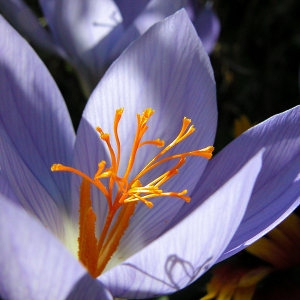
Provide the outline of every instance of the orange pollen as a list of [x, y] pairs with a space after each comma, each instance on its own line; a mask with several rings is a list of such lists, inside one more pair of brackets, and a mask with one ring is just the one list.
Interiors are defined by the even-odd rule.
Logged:
[[[177, 197], [189, 203], [190, 198], [187, 194], [188, 190], [183, 190], [179, 192], [165, 191], [162, 189], [162, 185], [178, 174], [179, 170], [184, 164], [188, 156], [200, 156], [209, 159], [211, 158], [214, 147], [210, 146], [203, 149], [167, 156], [166, 153], [193, 133], [195, 129], [190, 119], [183, 118], [182, 127], [176, 138], [168, 145], [164, 147], [164, 141], [158, 139], [141, 141], [148, 129], [147, 123], [155, 111], [149, 107], [141, 114], [137, 114], [137, 126], [135, 136], [132, 144], [130, 156], [124, 173], [122, 176], [118, 174], [121, 158], [121, 145], [118, 133], [118, 128], [124, 109], [117, 109], [114, 121], [114, 130], [115, 150], [111, 143], [110, 134], [106, 133], [99, 127], [96, 128], [101, 140], [105, 143], [110, 154], [111, 165], [108, 167], [105, 161], [99, 162], [97, 170], [93, 178], [74, 168], [60, 164], [53, 164], [50, 170], [69, 172], [79, 175], [82, 179], [80, 194], [79, 221], [78, 254], [79, 259], [85, 266], [93, 277], [98, 277], [104, 270], [107, 264], [113, 255], [117, 250], [122, 237], [129, 225], [131, 216], [134, 214], [137, 202], [141, 202], [151, 209], [154, 205], [151, 199], [159, 197]], [[92, 205], [91, 188], [91, 184], [100, 190], [105, 197], [108, 204], [108, 209], [104, 225], [101, 233], [97, 238], [96, 233], [96, 221], [97, 217]], [[135, 175], [132, 174], [132, 169], [135, 162], [138, 150], [145, 145], [150, 145], [163, 148], [155, 157], [151, 159], [141, 171]], [[176, 161], [169, 170], [164, 172], [159, 176], [146, 184], [142, 183], [142, 177], [150, 171], [169, 161]], [[106, 178], [106, 184], [103, 183], [103, 178]]]

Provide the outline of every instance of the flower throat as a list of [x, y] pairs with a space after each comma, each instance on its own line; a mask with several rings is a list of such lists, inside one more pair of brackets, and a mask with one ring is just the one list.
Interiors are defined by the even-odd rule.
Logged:
[[[209, 159], [212, 157], [213, 147], [209, 146], [203, 149], [186, 152], [169, 156], [165, 155], [168, 151], [192, 134], [196, 130], [189, 119], [183, 118], [181, 129], [176, 138], [168, 145], [164, 147], [164, 141], [159, 139], [142, 141], [143, 137], [148, 129], [147, 123], [155, 111], [148, 107], [142, 114], [137, 114], [137, 126], [127, 166], [123, 175], [118, 174], [121, 157], [121, 145], [118, 133], [118, 126], [122, 116], [124, 109], [120, 109], [116, 110], [114, 121], [114, 137], [116, 145], [116, 152], [111, 145], [110, 134], [106, 133], [99, 127], [96, 128], [102, 141], [106, 144], [110, 155], [110, 161], [111, 165], [107, 166], [104, 160], [98, 163], [98, 168], [93, 178], [74, 168], [60, 164], [52, 164], [51, 171], [62, 171], [74, 173], [82, 177], [82, 182], [80, 192], [79, 223], [78, 252], [79, 259], [88, 270], [91, 275], [96, 278], [102, 273], [110, 259], [117, 249], [121, 239], [129, 225], [131, 216], [134, 214], [137, 202], [141, 202], [151, 209], [153, 206], [152, 198], [161, 197], [177, 197], [189, 203], [190, 199], [187, 195], [187, 190], [183, 190], [179, 192], [164, 191], [161, 186], [166, 182], [176, 175], [185, 162], [188, 156], [200, 156]], [[105, 197], [108, 205], [108, 210], [101, 234], [97, 238], [96, 233], [96, 222], [97, 216], [93, 209], [91, 193], [90, 188], [91, 184], [100, 190]], [[131, 174], [138, 150], [146, 145], [150, 145], [162, 148], [162, 150], [147, 163], [144, 168], [140, 170], [138, 174]], [[142, 178], [145, 174], [164, 163], [175, 160], [174, 165], [168, 170], [150, 182], [146, 183], [142, 183]], [[107, 179], [107, 185], [102, 182], [103, 178]]]

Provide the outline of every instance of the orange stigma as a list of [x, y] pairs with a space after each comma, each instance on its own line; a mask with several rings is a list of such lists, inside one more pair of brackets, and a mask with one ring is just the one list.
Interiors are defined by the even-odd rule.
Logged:
[[[111, 145], [110, 134], [106, 133], [99, 127], [96, 128], [101, 140], [105, 143], [110, 154], [110, 166], [106, 166], [106, 161], [99, 162], [97, 170], [93, 178], [74, 168], [60, 164], [52, 164], [51, 171], [62, 171], [74, 173], [82, 177], [82, 181], [80, 193], [79, 222], [78, 253], [79, 260], [83, 263], [93, 277], [98, 277], [104, 270], [112, 255], [116, 252], [121, 239], [129, 225], [131, 216], [134, 214], [137, 202], [141, 202], [151, 209], [154, 205], [151, 199], [159, 197], [177, 197], [189, 203], [190, 198], [187, 194], [187, 190], [183, 190], [179, 192], [165, 191], [162, 189], [162, 185], [176, 175], [185, 162], [187, 157], [192, 156], [200, 156], [209, 159], [212, 157], [213, 147], [209, 146], [203, 149], [167, 156], [166, 153], [193, 133], [195, 129], [190, 119], [183, 118], [181, 129], [176, 138], [168, 145], [164, 147], [164, 141], [159, 139], [142, 141], [143, 137], [148, 129], [147, 123], [155, 111], [148, 107], [142, 114], [137, 114], [137, 127], [129, 158], [123, 175], [119, 175], [119, 168], [121, 161], [121, 145], [118, 133], [118, 128], [124, 109], [117, 109], [114, 121], [114, 136], [116, 149]], [[103, 229], [99, 237], [96, 237], [96, 220], [97, 216], [92, 207], [92, 200], [90, 188], [91, 184], [100, 190], [105, 197], [108, 204], [108, 209]], [[135, 162], [138, 150], [145, 145], [150, 145], [162, 148], [160, 152], [146, 164], [144, 168], [137, 174], [132, 174], [132, 169]], [[162, 173], [160, 176], [148, 183], [142, 183], [142, 177], [150, 171], [171, 160], [175, 161], [174, 165], [167, 171]], [[102, 180], [103, 178], [107, 179], [105, 185]]]

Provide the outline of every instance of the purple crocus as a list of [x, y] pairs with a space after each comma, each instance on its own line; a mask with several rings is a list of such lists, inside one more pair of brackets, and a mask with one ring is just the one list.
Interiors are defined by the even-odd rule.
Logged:
[[199, 34], [203, 41], [204, 46], [208, 52], [212, 51], [219, 35], [220, 27], [218, 18], [210, 7], [196, 7], [187, 0], [141, 0], [137, 1], [125, 0], [87, 0], [83, 2], [79, 0], [60, 0], [56, 1], [40, 0], [39, 3], [43, 12], [50, 31], [45, 30], [38, 21], [34, 14], [22, 0], [0, 0], [0, 12], [14, 25], [16, 29], [36, 45], [61, 56], [69, 61], [75, 68], [85, 88], [89, 94], [95, 86], [107, 68], [131, 42], [141, 35], [155, 23], [174, 13], [179, 9], [184, 7], [188, 10], [190, 18], [194, 21]]
[[[213, 144], [217, 119], [215, 82], [209, 59], [185, 11], [181, 11], [156, 24], [129, 46], [111, 66], [93, 92], [86, 106], [76, 136], [62, 97], [45, 67], [27, 43], [1, 17], [0, 78], [1, 101], [0, 120], [0, 193], [0, 279], [0, 293], [4, 298], [55, 299], [84, 295], [86, 290], [93, 294], [109, 297], [101, 282], [115, 297], [140, 298], [171, 293], [188, 285], [200, 276], [215, 263], [244, 248], [274, 227], [299, 205], [300, 137], [300, 107], [296, 107], [259, 124], [243, 134], [210, 160], [202, 157], [182, 157], [186, 154]], [[89, 251], [89, 245], [93, 247], [93, 235], [83, 236], [87, 242], [81, 264], [77, 259], [78, 249], [77, 239], [84, 230], [78, 223], [87, 227], [89, 233], [93, 233], [93, 220], [97, 221], [94, 233], [98, 236], [104, 231], [105, 223], [111, 206], [101, 191], [105, 192], [102, 183], [109, 188], [112, 180], [119, 189], [125, 189], [128, 195], [121, 205], [136, 205], [121, 236], [104, 271], [93, 280], [87, 271], [92, 269], [85, 261], [94, 250]], [[123, 175], [129, 166], [134, 177], [160, 152], [161, 138], [169, 145], [182, 127], [185, 116], [191, 119], [197, 131], [167, 152], [175, 159], [165, 160], [127, 188]], [[78, 170], [90, 178], [61, 172], [51, 172], [50, 168], [56, 169], [58, 163]], [[149, 119], [141, 142], [136, 138], [142, 131], [136, 131], [138, 114]], [[113, 220], [107, 246], [120, 232], [118, 225], [124, 221], [117, 216]], [[134, 191], [148, 191], [165, 197], [148, 198]], [[79, 199], [87, 199], [86, 214], [78, 216], [78, 209], [83, 207]], [[129, 158], [133, 158], [132, 144], [140, 148], [131, 164]], [[88, 180], [97, 182], [99, 189], [86, 187]], [[155, 189], [167, 175], [172, 177], [159, 189]], [[112, 188], [107, 195], [119, 197], [117, 190]], [[121, 157], [112, 155], [111, 149], [120, 149]], [[148, 118], [148, 108], [155, 109], [155, 114]], [[174, 198], [159, 193], [174, 192]], [[123, 107], [124, 112], [121, 118], [117, 118]], [[178, 175], [179, 164], [184, 164]], [[118, 174], [114, 171], [118, 165]]]

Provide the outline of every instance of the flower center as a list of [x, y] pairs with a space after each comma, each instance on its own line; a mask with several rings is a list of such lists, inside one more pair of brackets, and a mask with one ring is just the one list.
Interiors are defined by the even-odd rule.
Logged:
[[[212, 157], [213, 147], [209, 146], [203, 149], [186, 152], [169, 156], [165, 155], [168, 151], [192, 134], [196, 130], [189, 119], [183, 118], [181, 129], [176, 138], [168, 145], [164, 147], [164, 141], [159, 139], [142, 141], [143, 137], [148, 129], [147, 123], [155, 111], [148, 107], [142, 114], [137, 114], [137, 127], [136, 132], [127, 166], [123, 175], [119, 175], [119, 170], [121, 155], [121, 146], [118, 131], [118, 126], [122, 116], [124, 108], [116, 111], [114, 122], [114, 137], [116, 144], [116, 150], [112, 147], [109, 133], [104, 133], [100, 127], [95, 128], [99, 133], [101, 139], [106, 145], [110, 154], [111, 160], [111, 166], [106, 167], [106, 161], [102, 161], [98, 164], [98, 168], [93, 178], [74, 168], [58, 164], [52, 164], [51, 171], [60, 171], [71, 172], [82, 177], [82, 181], [80, 193], [78, 253], [79, 259], [86, 267], [93, 277], [98, 277], [102, 273], [110, 259], [117, 249], [121, 239], [129, 225], [131, 216], [134, 214], [137, 202], [141, 202], [151, 209], [153, 206], [152, 198], [161, 197], [177, 197], [189, 203], [190, 199], [187, 195], [187, 190], [183, 190], [179, 192], [164, 191], [161, 186], [177, 174], [179, 170], [185, 162], [187, 156], [200, 156], [209, 159]], [[103, 229], [99, 237], [96, 237], [96, 230], [95, 226], [97, 216], [93, 209], [92, 204], [90, 188], [91, 183], [104, 194], [108, 204], [108, 209]], [[139, 173], [135, 175], [131, 174], [138, 150], [145, 145], [153, 145], [162, 149], [155, 157], [151, 159]], [[142, 184], [141, 178], [150, 171], [171, 160], [177, 161], [170, 169], [146, 184]], [[103, 178], [107, 179], [107, 184], [103, 183]]]

